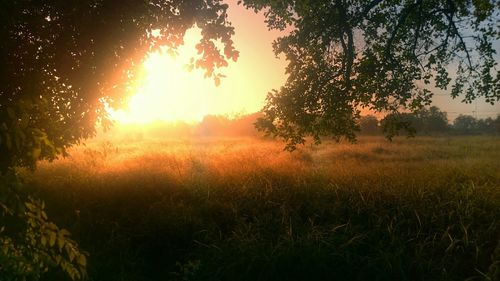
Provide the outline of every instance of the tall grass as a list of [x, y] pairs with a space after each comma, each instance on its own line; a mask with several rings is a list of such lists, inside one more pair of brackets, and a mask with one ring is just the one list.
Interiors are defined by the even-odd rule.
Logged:
[[35, 174], [26, 174], [28, 186], [47, 202], [49, 215], [62, 226], [70, 229], [82, 248], [89, 252], [89, 275], [91, 280], [423, 280], [500, 280], [500, 139], [495, 137], [433, 138], [399, 139], [391, 143], [377, 137], [367, 137], [354, 144], [327, 142], [320, 146], [305, 146], [292, 153], [284, 152], [280, 143], [251, 139], [143, 140], [139, 142], [115, 142], [97, 140], [70, 151], [70, 157], [50, 163], [42, 163]]

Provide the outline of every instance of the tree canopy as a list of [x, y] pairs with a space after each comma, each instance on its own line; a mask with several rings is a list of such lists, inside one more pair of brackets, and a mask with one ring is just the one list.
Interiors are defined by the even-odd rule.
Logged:
[[267, 103], [263, 109], [264, 117], [257, 124], [260, 129], [286, 140], [290, 149], [305, 141], [304, 136], [313, 136], [316, 141], [326, 135], [354, 139], [357, 120], [362, 109], [368, 109], [378, 112], [416, 111], [430, 104], [435, 89], [448, 90], [452, 98], [461, 97], [465, 103], [481, 97], [491, 104], [500, 101], [500, 74], [495, 57], [494, 42], [500, 39], [500, 2], [493, 0], [318, 0], [311, 1], [273, 0], [244, 0], [244, 5], [257, 11], [264, 11], [269, 28], [290, 31], [287, 35], [278, 38], [274, 43], [275, 54], [286, 56], [288, 79], [283, 87], [268, 94]]
[[[193, 61], [193, 65], [204, 69], [207, 76], [219, 79], [218, 68], [226, 66], [228, 60], [237, 60], [238, 54], [232, 43], [233, 28], [227, 20], [227, 5], [220, 0], [163, 1], [159, 0], [144, 1], [130, 0], [46, 0], [0, 1], [0, 123], [0, 172], [14, 166], [33, 166], [38, 159], [51, 159], [71, 145], [94, 134], [96, 122], [107, 123], [104, 103], [118, 103], [127, 92], [133, 92], [134, 84], [130, 82], [138, 79], [138, 70], [147, 53], [162, 48], [174, 49], [182, 43], [186, 30], [196, 26], [201, 30], [202, 38], [197, 45], [198, 55]], [[217, 42], [222, 43], [223, 50], [219, 50]]]

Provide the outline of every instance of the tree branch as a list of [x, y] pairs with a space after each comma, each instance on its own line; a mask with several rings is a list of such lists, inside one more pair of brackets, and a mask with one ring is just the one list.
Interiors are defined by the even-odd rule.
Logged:
[[444, 13], [444, 15], [448, 18], [449, 24], [449, 25], [453, 30], [455, 34], [458, 38], [460, 42], [460, 44], [463, 48], [464, 53], [465, 53], [468, 65], [468, 69], [471, 73], [472, 72], [474, 71], [470, 54], [466, 44], [464, 40], [464, 38], [460, 33], [457, 27], [453, 18], [454, 13], [452, 12], [456, 10], [455, 4], [451, 1], [449, 0], [447, 1], [450, 6], [451, 11], [450, 14]]
[[[339, 13], [339, 23], [341, 27], [341, 31], [339, 36], [342, 46], [344, 52], [344, 56], [345, 64], [343, 64], [344, 72], [344, 78], [346, 87], [346, 91], [350, 90], [351, 86], [351, 82], [350, 75], [351, 77], [352, 68], [354, 60], [354, 45], [353, 32], [351, 27], [349, 23], [345, 8], [340, 0], [336, 0], [336, 7]], [[347, 44], [344, 39], [344, 34], [348, 35], [347, 36]]]
[[355, 23], [358, 23], [365, 19], [370, 11], [376, 6], [384, 0], [372, 0], [363, 10], [360, 15], [356, 18]]
[[388, 58], [391, 56], [391, 51], [393, 43], [397, 34], [399, 30], [404, 24], [405, 23], [407, 18], [415, 7], [421, 4], [422, 0], [416, 0], [418, 1], [414, 3], [403, 8], [403, 10], [401, 13], [397, 23], [396, 26], [392, 32], [390, 37], [387, 43], [385, 51], [385, 57]]

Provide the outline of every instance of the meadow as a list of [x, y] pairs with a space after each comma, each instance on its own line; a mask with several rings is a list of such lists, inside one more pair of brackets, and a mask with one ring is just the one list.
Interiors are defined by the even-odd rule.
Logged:
[[[207, 138], [116, 140], [100, 138], [71, 149], [68, 157], [49, 163], [41, 162], [35, 173], [25, 172], [25, 180], [31, 191], [46, 202], [49, 217], [62, 227], [67, 228], [83, 250], [89, 252], [88, 265], [89, 280], [443, 280], [500, 280], [500, 137], [478, 136], [474, 137], [437, 137], [397, 138], [391, 143], [381, 137], [361, 137], [356, 144], [327, 141], [318, 146], [306, 145], [291, 153], [283, 151], [284, 143], [252, 138]], [[59, 273], [46, 275], [46, 280], [57, 280]]]

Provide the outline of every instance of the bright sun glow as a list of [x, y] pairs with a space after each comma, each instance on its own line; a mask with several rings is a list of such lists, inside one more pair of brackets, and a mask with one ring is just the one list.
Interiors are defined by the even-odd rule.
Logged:
[[[255, 25], [249, 25], [240, 17], [235, 17], [232, 21], [237, 25], [241, 27], [234, 38], [235, 46], [241, 53], [237, 63], [230, 62], [228, 67], [220, 70], [228, 77], [222, 79], [220, 86], [216, 87], [212, 78], [204, 78], [204, 70], [197, 69], [189, 71], [187, 67], [192, 57], [197, 57], [195, 45], [200, 39], [200, 30], [195, 28], [188, 30], [184, 39], [184, 45], [179, 47], [174, 57], [166, 52], [149, 54], [143, 65], [141, 84], [138, 85], [138, 91], [127, 100], [125, 108], [113, 110], [109, 109], [110, 116], [119, 124], [146, 124], [158, 121], [167, 122], [176, 122], [180, 121], [194, 123], [201, 121], [207, 115], [221, 115], [232, 116], [256, 112], [260, 110], [264, 104], [266, 95], [270, 90], [279, 88], [285, 81], [284, 71], [285, 65], [284, 60], [278, 60], [272, 52], [272, 47], [270, 43], [277, 36], [268, 33], [266, 26], [262, 25], [259, 30]], [[267, 44], [258, 40], [259, 36], [266, 36]]]
[[203, 117], [209, 113], [209, 93], [217, 90], [212, 79], [203, 77], [203, 71], [199, 70], [188, 71], [188, 64], [193, 55], [194, 45], [198, 38], [196, 32], [191, 32], [186, 35], [185, 42], [185, 46], [180, 47], [176, 55], [170, 54], [166, 52], [158, 52], [149, 54], [143, 66], [145, 78], [143, 84], [139, 86], [139, 91], [128, 100], [128, 108], [110, 112], [112, 118], [120, 123], [130, 124], [131, 123], [138, 123], [143, 124], [158, 121], [162, 121], [173, 122], [177, 121], [192, 122], [197, 122], [203, 119]]

